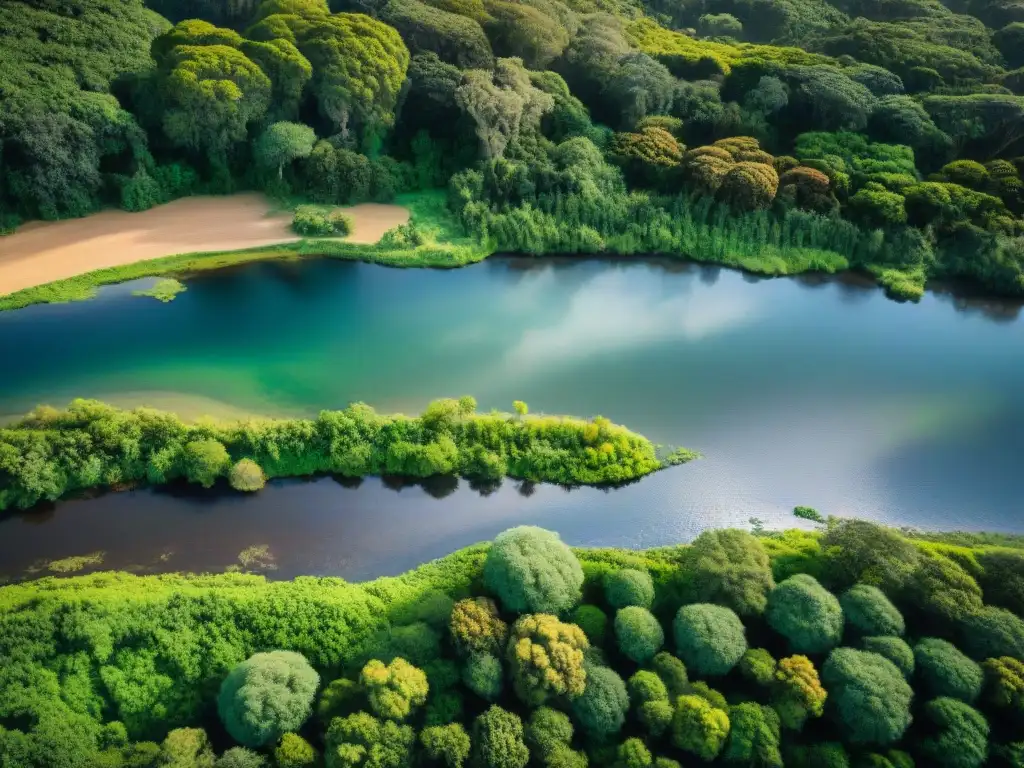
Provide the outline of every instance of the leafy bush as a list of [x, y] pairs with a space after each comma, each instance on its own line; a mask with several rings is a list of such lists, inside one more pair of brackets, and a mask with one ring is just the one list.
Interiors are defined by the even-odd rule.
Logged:
[[937, 732], [934, 736], [923, 738], [920, 749], [931, 765], [941, 766], [945, 768], [978, 768], [985, 763], [988, 753], [989, 725], [983, 716], [969, 705], [952, 698], [938, 698], [927, 703], [924, 710], [926, 719]]
[[638, 606], [642, 608], [650, 608], [654, 599], [654, 588], [653, 581], [648, 573], [626, 568], [611, 572], [605, 577], [604, 583], [606, 600], [610, 606], [616, 610], [631, 606]]
[[766, 768], [783, 768], [783, 762], [780, 750], [780, 720], [773, 708], [750, 702], [743, 702], [729, 709], [730, 732], [722, 755], [727, 762], [732, 764], [764, 766]]
[[508, 647], [507, 657], [516, 694], [525, 702], [533, 706], [540, 705], [552, 696], [564, 696], [572, 699], [581, 695], [586, 685], [583, 651], [590, 646], [580, 627], [560, 622], [555, 616], [544, 614], [521, 616], [513, 625]]
[[692, 695], [679, 696], [676, 702], [676, 710], [672, 725], [672, 743], [678, 748], [696, 755], [707, 762], [713, 760], [723, 748], [729, 732], [730, 724], [728, 715], [725, 711], [715, 708], [703, 697]]
[[218, 698], [218, 711], [226, 729], [236, 741], [251, 747], [260, 747], [277, 741], [286, 733], [298, 730], [310, 715], [312, 702], [319, 684], [319, 676], [301, 654], [290, 651], [274, 651], [256, 654], [234, 668], [224, 680]]
[[607, 632], [608, 617], [601, 609], [593, 605], [586, 604], [575, 607], [569, 619], [584, 631], [591, 645], [603, 646]]
[[932, 696], [956, 698], [971, 704], [980, 694], [983, 682], [983, 672], [980, 666], [965, 655], [949, 642], [938, 638], [925, 638], [917, 643], [914, 648], [914, 657], [918, 676]]
[[790, 645], [796, 652], [823, 653], [836, 646], [840, 641], [843, 629], [843, 614], [838, 599], [829, 592], [812, 576], [805, 574], [797, 574], [782, 582], [769, 594], [766, 615], [769, 625], [789, 640]]
[[483, 573], [485, 585], [498, 596], [508, 610], [518, 612], [551, 613], [556, 614], [570, 608], [580, 600], [583, 572], [576, 557], [555, 533], [534, 527], [522, 526], [505, 531], [496, 537], [487, 555]]
[[546, 706], [542, 706], [532, 712], [526, 728], [526, 741], [531, 753], [544, 763], [549, 763], [552, 757], [563, 747], [567, 747], [571, 743], [574, 731], [570, 718], [565, 714]]
[[767, 555], [760, 540], [747, 532], [735, 529], [705, 531], [694, 540], [690, 551], [692, 559], [694, 598], [697, 602], [722, 603], [742, 616], [759, 615], [765, 610], [768, 594], [775, 585]]
[[497, 655], [501, 653], [506, 645], [508, 634], [507, 624], [500, 618], [496, 604], [490, 598], [476, 597], [458, 601], [452, 609], [450, 621], [450, 631], [456, 647], [464, 654], [486, 654]]
[[822, 680], [834, 703], [834, 716], [840, 728], [851, 743], [886, 745], [899, 740], [911, 722], [910, 704], [913, 693], [900, 671], [893, 663], [878, 654], [847, 648], [840, 648], [831, 652], [822, 670]]
[[739, 670], [742, 676], [753, 683], [760, 686], [768, 686], [774, 681], [777, 662], [765, 648], [754, 648], [746, 650], [738, 663]]
[[360, 681], [366, 692], [371, 707], [378, 716], [386, 719], [399, 721], [408, 717], [414, 707], [425, 704], [429, 687], [427, 678], [423, 671], [401, 658], [396, 658], [386, 665], [378, 660], [372, 660], [362, 668]]
[[461, 724], [455, 723], [450, 725], [426, 727], [420, 734], [420, 740], [428, 757], [433, 760], [450, 768], [461, 768], [469, 756], [471, 747], [470, 738]]
[[474, 721], [472, 739], [474, 763], [482, 768], [525, 768], [529, 759], [529, 752], [524, 740], [524, 731], [521, 719], [516, 715], [493, 705]]
[[615, 632], [619, 647], [625, 656], [638, 663], [643, 663], [651, 659], [661, 648], [664, 642], [664, 632], [656, 617], [645, 608], [637, 606], [629, 606], [618, 611], [615, 620]]
[[902, 638], [891, 636], [883, 636], [879, 637], [866, 637], [861, 641], [864, 650], [876, 653], [888, 659], [899, 668], [908, 680], [913, 674], [915, 669], [915, 656], [914, 651]]
[[624, 723], [629, 706], [629, 699], [625, 684], [620, 676], [610, 668], [588, 664], [586, 670], [586, 686], [583, 693], [571, 702], [572, 713], [583, 729], [596, 738], [601, 738], [620, 731]]
[[277, 768], [315, 768], [319, 762], [319, 755], [314, 747], [302, 737], [294, 733], [285, 733], [274, 750], [274, 758]]
[[229, 483], [234, 490], [245, 492], [253, 492], [261, 490], [265, 485], [266, 479], [260, 466], [250, 459], [241, 459], [233, 465], [229, 473]]
[[821, 684], [817, 671], [812, 662], [805, 656], [797, 655], [780, 660], [775, 671], [772, 687], [772, 704], [779, 716], [782, 725], [789, 729], [800, 730], [804, 725], [808, 717], [821, 717], [828, 694]]
[[867, 584], [857, 584], [845, 592], [839, 599], [847, 626], [862, 636], [901, 636], [904, 631], [904, 621], [902, 615], [898, 610], [878, 588]]
[[744, 627], [734, 612], [722, 606], [707, 604], [695, 604], [682, 607], [677, 614], [673, 626], [677, 652], [688, 668], [695, 670], [698, 674], [715, 676], [727, 674], [738, 662], [747, 648]]
[[677, 658], [666, 652], [662, 651], [655, 655], [651, 663], [651, 667], [665, 685], [669, 693], [670, 698], [674, 698], [688, 691], [689, 684], [686, 666]]
[[470, 656], [463, 672], [463, 680], [467, 688], [491, 703], [499, 698], [504, 688], [504, 672], [500, 660], [491, 654], [483, 653], [475, 653]]

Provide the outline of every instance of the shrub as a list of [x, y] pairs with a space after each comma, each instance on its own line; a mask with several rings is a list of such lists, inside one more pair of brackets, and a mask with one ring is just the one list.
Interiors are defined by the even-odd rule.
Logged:
[[499, 617], [497, 606], [492, 599], [484, 597], [476, 597], [458, 601], [451, 610], [450, 629], [454, 643], [459, 651], [465, 654], [486, 654], [499, 655], [507, 644], [508, 630], [507, 624]]
[[780, 723], [778, 715], [772, 708], [751, 702], [745, 702], [729, 709], [730, 730], [723, 754], [724, 760], [730, 764], [750, 766], [759, 766], [763, 768], [784, 768], [780, 748]]
[[[258, 753], [243, 747], [233, 747], [224, 752], [213, 764], [215, 768], [267, 768], [268, 764], [266, 758]], [[285, 765], [284, 768], [291, 768], [291, 766]], [[191, 765], [195, 766], [196, 762]]]
[[250, 459], [244, 458], [233, 465], [229, 474], [229, 481], [232, 488], [242, 492], [253, 492], [261, 490], [265, 485], [266, 479], [260, 466]]
[[774, 673], [774, 680], [772, 686], [772, 703], [779, 715], [781, 724], [789, 729], [801, 730], [808, 717], [821, 717], [828, 694], [822, 686], [816, 668], [807, 656], [797, 655], [780, 660]]
[[841, 639], [843, 627], [843, 616], [839, 601], [812, 576], [805, 574], [797, 574], [780, 583], [769, 595], [766, 614], [769, 625], [789, 640], [790, 645], [796, 652], [823, 653], [836, 646]]
[[319, 721], [325, 725], [329, 724], [332, 719], [345, 716], [353, 713], [360, 708], [364, 697], [363, 691], [359, 684], [346, 678], [340, 678], [327, 685], [321, 693], [316, 708], [316, 715]]
[[595, 738], [599, 738], [621, 731], [629, 705], [629, 700], [625, 684], [619, 675], [607, 667], [587, 665], [587, 681], [583, 694], [571, 701], [571, 709], [576, 719], [583, 728]]
[[344, 236], [351, 233], [354, 225], [353, 218], [341, 210], [334, 210], [327, 215], [327, 220], [332, 229], [332, 234], [339, 236]]
[[994, 707], [1009, 709], [1016, 712], [1018, 716], [1024, 716], [1024, 662], [1010, 657], [987, 659], [982, 665], [986, 677], [985, 697]]
[[524, 731], [521, 719], [516, 715], [497, 706], [493, 705], [474, 720], [472, 743], [475, 764], [483, 768], [525, 768], [529, 759], [529, 752], [524, 740]]
[[310, 715], [312, 702], [319, 684], [319, 676], [301, 654], [288, 651], [273, 651], [266, 653], [257, 653], [234, 668], [223, 681], [218, 698], [218, 711], [227, 731], [237, 742], [250, 747], [260, 747], [275, 742], [286, 733], [298, 730]]
[[985, 763], [988, 753], [989, 726], [984, 717], [969, 705], [952, 698], [938, 698], [925, 704], [924, 715], [937, 733], [922, 740], [920, 746], [921, 753], [928, 758], [928, 764], [948, 768], [978, 768]]
[[983, 682], [983, 672], [980, 666], [965, 655], [949, 642], [936, 638], [924, 638], [913, 648], [917, 674], [930, 694], [935, 697], [952, 697], [971, 704], [980, 693]]
[[471, 745], [470, 738], [461, 724], [454, 723], [448, 725], [427, 727], [420, 733], [420, 740], [428, 757], [432, 760], [443, 764], [449, 768], [461, 768], [469, 756]]
[[905, 677], [909, 679], [914, 672], [915, 666], [915, 658], [913, 649], [901, 638], [893, 636], [883, 636], [879, 637], [865, 637], [862, 641], [863, 650], [876, 653], [888, 659], [898, 667]]
[[638, 663], [643, 663], [651, 659], [660, 649], [664, 642], [664, 633], [659, 622], [648, 609], [637, 606], [629, 606], [618, 611], [615, 620], [615, 632], [620, 650], [628, 658]]
[[679, 659], [664, 651], [655, 655], [651, 663], [651, 667], [665, 685], [669, 693], [670, 698], [674, 698], [688, 691], [689, 682], [686, 667]]
[[629, 678], [627, 685], [629, 696], [632, 703], [636, 705], [650, 701], [669, 701], [669, 693], [665, 684], [657, 674], [648, 670], [640, 670]]
[[211, 439], [189, 441], [184, 447], [183, 454], [183, 460], [186, 478], [191, 482], [198, 483], [207, 488], [211, 487], [217, 479], [222, 475], [229, 465], [230, 457], [224, 445], [219, 441]]
[[886, 745], [896, 741], [903, 735], [911, 720], [910, 705], [913, 692], [896, 665], [878, 654], [847, 648], [840, 648], [831, 652], [823, 668], [822, 679], [835, 705], [834, 713], [836, 721], [851, 743]]
[[643, 702], [638, 708], [637, 716], [645, 731], [653, 738], [659, 738], [668, 731], [674, 716], [674, 708], [668, 700], [655, 700]]
[[326, 214], [314, 206], [300, 206], [294, 213], [292, 224], [293, 231], [302, 236], [329, 236], [333, 234], [334, 230], [333, 224], [329, 221]]
[[703, 697], [692, 695], [684, 695], [677, 698], [675, 715], [672, 724], [672, 742], [678, 748], [696, 755], [707, 762], [713, 760], [721, 751], [729, 732], [730, 724], [728, 715], [725, 711], [715, 708]]
[[993, 607], [986, 607], [979, 612], [967, 618], [964, 622], [962, 644], [969, 654], [976, 659], [1006, 656], [1024, 659], [1024, 620], [1007, 610]]
[[471, 655], [463, 672], [463, 680], [467, 688], [488, 701], [494, 702], [501, 694], [504, 687], [504, 672], [500, 660], [491, 654], [480, 653]]
[[677, 652], [685, 665], [699, 674], [713, 676], [726, 674], [735, 666], [747, 648], [744, 627], [735, 613], [731, 610], [722, 606], [707, 604], [695, 604], [682, 607], [677, 614], [673, 626]]
[[583, 651], [590, 646], [580, 627], [559, 621], [555, 616], [544, 614], [522, 616], [514, 624], [509, 642], [507, 656], [516, 693], [526, 703], [536, 707], [552, 696], [578, 697], [583, 692], [586, 682]]
[[739, 662], [739, 669], [744, 678], [760, 686], [770, 686], [775, 679], [776, 661], [767, 650], [759, 647], [745, 651]]
[[607, 574], [604, 581], [606, 599], [610, 606], [617, 609], [633, 606], [638, 606], [644, 608], [650, 608], [654, 599], [654, 588], [652, 579], [648, 573], [633, 569], [621, 569]]
[[407, 624], [424, 623], [434, 629], [441, 630], [450, 626], [455, 603], [447, 593], [438, 589], [428, 591], [415, 601], [392, 611], [391, 620], [394, 624]]
[[576, 557], [555, 533], [534, 527], [522, 526], [502, 532], [496, 537], [488, 553], [484, 564], [483, 575], [485, 586], [499, 596], [506, 609], [519, 613], [527, 612], [556, 614], [569, 609], [580, 600], [583, 572]]
[[586, 604], [578, 606], [572, 613], [570, 620], [582, 629], [592, 645], [600, 646], [604, 644], [607, 631], [608, 619], [606, 614], [601, 609], [593, 605]]
[[547, 763], [552, 755], [556, 753], [560, 747], [567, 747], [571, 742], [574, 731], [570, 718], [565, 714], [549, 707], [543, 706], [534, 710], [526, 727], [526, 742], [533, 756], [543, 762]]
[[377, 659], [372, 660], [363, 667], [360, 677], [360, 681], [366, 691], [371, 708], [381, 717], [391, 720], [404, 720], [411, 712], [413, 707], [421, 706], [426, 702], [429, 686], [425, 673], [402, 658], [396, 658], [386, 665]]
[[168, 768], [214, 768], [215, 762], [214, 755], [206, 732], [200, 728], [179, 728], [170, 731], [162, 744], [159, 765]]
[[653, 762], [651, 754], [647, 747], [641, 739], [633, 737], [626, 740], [618, 747], [617, 754], [617, 760], [614, 768], [650, 768]]
[[307, 741], [296, 733], [285, 733], [273, 752], [277, 768], [315, 768], [319, 762], [319, 756], [315, 748]]
[[351, 768], [360, 764], [365, 756], [372, 755], [372, 760], [367, 764], [384, 768], [400, 768], [410, 764], [415, 735], [412, 727], [389, 720], [381, 721], [364, 711], [342, 718], [334, 718], [325, 736], [325, 758], [326, 768]]
[[797, 746], [786, 751], [786, 768], [851, 768], [851, 763], [848, 755], [842, 744], [835, 742], [822, 743]]
[[879, 588], [865, 584], [857, 584], [845, 592], [839, 599], [847, 625], [861, 636], [901, 636], [905, 628], [903, 616]]
[[723, 604], [742, 616], [759, 615], [765, 610], [768, 594], [775, 585], [768, 557], [760, 540], [747, 532], [735, 529], [705, 531], [694, 540], [690, 551], [693, 573], [693, 597], [698, 602]]

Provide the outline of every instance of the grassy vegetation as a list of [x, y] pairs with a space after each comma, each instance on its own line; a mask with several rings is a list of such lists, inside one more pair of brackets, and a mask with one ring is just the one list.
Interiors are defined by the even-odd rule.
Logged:
[[177, 295], [187, 290], [186, 286], [178, 280], [171, 278], [159, 280], [152, 286], [148, 289], [133, 291], [133, 296], [147, 297], [151, 297], [163, 303], [168, 303], [174, 300]]

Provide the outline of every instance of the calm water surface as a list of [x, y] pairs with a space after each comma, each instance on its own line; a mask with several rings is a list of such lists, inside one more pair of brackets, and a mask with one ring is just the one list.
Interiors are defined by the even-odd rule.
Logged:
[[573, 544], [649, 546], [689, 539], [705, 527], [744, 523], [753, 515], [777, 525], [791, 524], [794, 504], [903, 525], [1024, 532], [1024, 325], [1017, 306], [993, 302], [979, 306], [930, 293], [919, 305], [892, 303], [875, 289], [835, 281], [757, 280], [724, 270], [645, 262], [496, 260], [458, 271], [397, 270], [329, 261], [292, 265], [257, 265], [188, 282], [188, 291], [168, 305], [130, 295], [131, 285], [107, 289], [96, 301], [0, 313], [0, 414], [20, 414], [40, 401], [60, 405], [73, 396], [97, 397], [125, 405], [149, 403], [186, 413], [305, 415], [360, 399], [384, 411], [417, 411], [433, 398], [473, 393], [482, 408], [509, 409], [512, 399], [525, 399], [535, 411], [607, 416], [661, 443], [687, 445], [707, 458], [618, 490], [504, 487], [485, 496], [463, 484], [395, 489], [377, 478], [350, 489], [330, 479], [277, 483], [255, 498], [143, 491], [74, 502], [0, 522], [0, 571], [18, 576], [35, 561], [106, 550], [108, 566], [223, 569], [248, 545], [269, 544], [282, 577], [307, 572], [362, 577], [395, 572], [523, 521], [557, 529]]

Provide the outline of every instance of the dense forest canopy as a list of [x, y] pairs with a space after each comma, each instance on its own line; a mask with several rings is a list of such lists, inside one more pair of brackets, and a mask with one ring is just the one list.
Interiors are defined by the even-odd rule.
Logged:
[[1020, 768], [1024, 763], [1024, 547], [1019, 538], [964, 534], [911, 537], [866, 521], [829, 519], [818, 530], [752, 534], [739, 530], [707, 530], [691, 544], [647, 551], [571, 550], [552, 532], [524, 526], [396, 578], [362, 584], [312, 577], [276, 583], [254, 575], [140, 577], [118, 572], [0, 587], [0, 765], [5, 768], [404, 768], [410, 766], [461, 768], [675, 768], [699, 765], [759, 768]]
[[390, 199], [402, 191], [450, 186], [450, 205], [467, 233], [499, 250], [526, 252], [665, 252], [778, 274], [853, 267], [872, 272], [892, 293], [914, 298], [928, 277], [965, 277], [998, 292], [1024, 295], [1024, 4], [1010, 0], [779, 0], [332, 0], [137, 0], [6, 0], [0, 11], [0, 232], [24, 219], [80, 216], [112, 203], [134, 212], [185, 194], [255, 188], [324, 205]]

